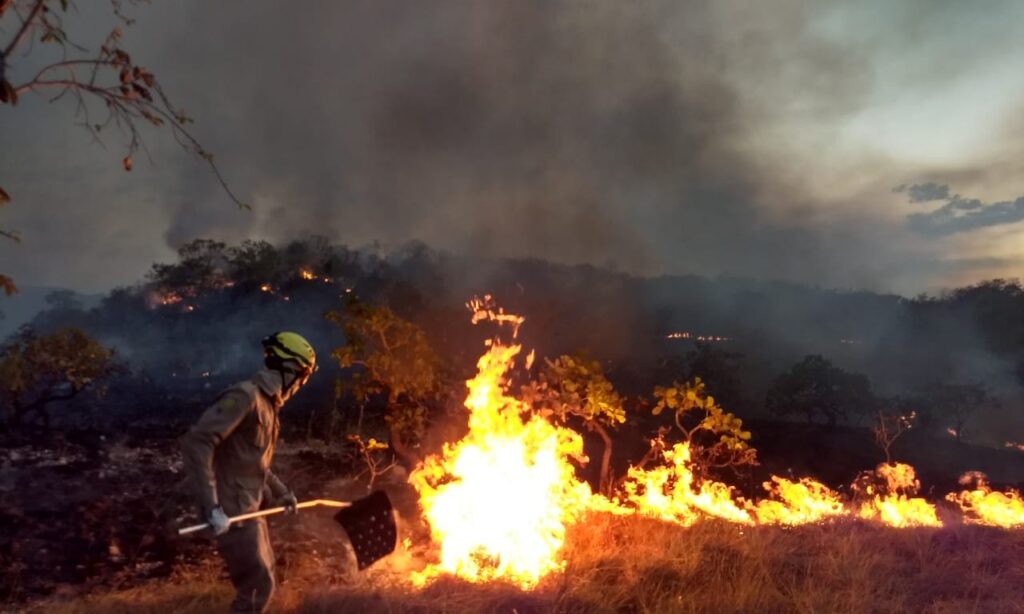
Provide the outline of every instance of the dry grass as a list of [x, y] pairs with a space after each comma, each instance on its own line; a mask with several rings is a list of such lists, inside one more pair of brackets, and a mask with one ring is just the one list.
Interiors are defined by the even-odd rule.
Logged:
[[[650, 612], [1024, 612], [1024, 533], [964, 526], [941, 529], [893, 530], [854, 522], [789, 529], [765, 527], [751, 528], [709, 521], [686, 529], [650, 520], [597, 515], [573, 529], [567, 546], [567, 570], [527, 594], [507, 585], [475, 585], [448, 580], [419, 591], [409, 589], [402, 580], [413, 562], [398, 554], [368, 573], [334, 586], [311, 585], [292, 572], [283, 584], [275, 602], [278, 611], [319, 612]], [[229, 587], [211, 569], [188, 577], [136, 589], [41, 606], [48, 612], [203, 612], [224, 610], [230, 597]]]

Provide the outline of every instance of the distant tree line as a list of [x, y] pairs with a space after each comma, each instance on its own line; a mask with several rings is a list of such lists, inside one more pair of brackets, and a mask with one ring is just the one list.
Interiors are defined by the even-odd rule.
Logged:
[[[269, 330], [299, 328], [336, 359], [330, 377], [321, 377], [308, 397], [313, 410], [307, 433], [386, 435], [399, 457], [412, 458], [433, 417], [458, 406], [458, 392], [480, 349], [478, 334], [466, 324], [462, 304], [473, 293], [494, 292], [512, 310], [528, 316], [523, 341], [542, 357], [526, 393], [555, 420], [576, 424], [602, 441], [598, 459], [602, 484], [614, 479], [607, 468], [617, 429], [657, 429], [661, 419], [639, 409], [661, 405], [666, 416], [674, 416], [677, 400], [691, 393], [713, 399], [711, 406], [696, 404], [673, 426], [681, 437], [705, 438], [691, 429], [721, 411], [734, 417], [763, 415], [830, 426], [873, 424], [880, 415], [915, 415], [915, 429], [970, 438], [979, 413], [998, 408], [998, 387], [970, 365], [996, 363], [1010, 382], [1024, 383], [1024, 291], [1017, 282], [994, 280], [934, 297], [908, 298], [847, 294], [779, 285], [700, 280], [692, 278], [645, 280], [589, 267], [567, 267], [534, 261], [471, 262], [412, 244], [388, 253], [375, 248], [355, 250], [313, 236], [277, 245], [257, 240], [235, 245], [201, 239], [182, 246], [175, 262], [154, 264], [144, 282], [112, 291], [96, 308], [84, 309], [71, 292], [51, 294], [47, 310], [2, 347], [9, 356], [20, 352], [27, 340], [77, 328], [103, 348], [115, 348], [128, 370], [110, 375], [112, 379], [138, 378], [153, 390], [195, 386], [198, 393], [244, 375], [259, 363], [256, 341]], [[739, 337], [736, 343], [673, 344], [664, 339], [681, 314]], [[833, 342], [856, 325], [876, 340], [823, 352], [812, 343], [781, 337], [782, 323], [798, 319], [821, 339]], [[717, 298], [701, 311], [693, 295], [698, 291]], [[727, 314], [776, 314], [723, 320], [723, 303]], [[19, 412], [6, 400], [8, 414]]]

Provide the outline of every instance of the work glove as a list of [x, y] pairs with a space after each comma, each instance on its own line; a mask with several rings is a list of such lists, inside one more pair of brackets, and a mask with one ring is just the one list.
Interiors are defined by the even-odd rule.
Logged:
[[207, 517], [207, 521], [215, 536], [220, 536], [227, 532], [230, 526], [230, 522], [228, 517], [220, 506], [216, 506], [210, 511]]
[[290, 491], [278, 498], [276, 505], [285, 507], [285, 514], [295, 514], [298, 510], [297, 506], [298, 502], [295, 494], [291, 491]]

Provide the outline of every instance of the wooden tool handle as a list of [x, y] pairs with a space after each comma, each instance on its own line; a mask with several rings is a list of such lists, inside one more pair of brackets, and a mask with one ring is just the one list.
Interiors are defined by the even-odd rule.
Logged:
[[[229, 524], [242, 521], [277, 514], [287, 511], [285, 506], [265, 509], [228, 518]], [[338, 508], [345, 508], [351, 506], [351, 502], [347, 502], [325, 499], [319, 499], [297, 503], [296, 509], [302, 509], [319, 506]], [[210, 527], [210, 523], [205, 523], [178, 529], [178, 535], [184, 535], [200, 531]]]

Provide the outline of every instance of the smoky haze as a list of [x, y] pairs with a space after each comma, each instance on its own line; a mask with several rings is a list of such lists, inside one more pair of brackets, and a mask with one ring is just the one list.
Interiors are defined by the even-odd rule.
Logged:
[[[273, 330], [296, 330], [311, 339], [326, 369], [304, 402], [316, 411], [333, 406], [333, 379], [338, 373], [329, 353], [344, 343], [343, 330], [325, 321], [324, 312], [341, 309], [349, 289], [363, 300], [388, 306], [421, 327], [458, 382], [469, 377], [489, 331], [469, 325], [464, 303], [469, 297], [493, 293], [501, 306], [526, 318], [519, 340], [542, 359], [577, 352], [599, 360], [619, 390], [631, 398], [648, 397], [654, 387], [693, 377], [686, 369], [698, 337], [709, 337], [712, 351], [735, 365], [736, 386], [728, 392], [728, 408], [744, 417], [765, 417], [764, 401], [774, 379], [808, 355], [821, 355], [846, 371], [865, 374], [879, 397], [918, 398], [939, 384], [980, 384], [999, 400], [999, 406], [987, 406], [969, 421], [969, 441], [1001, 447], [1006, 440], [1024, 440], [1024, 418], [1018, 410], [1024, 400], [1024, 339], [1018, 316], [1024, 296], [1018, 285], [987, 284], [936, 298], [904, 299], [895, 295], [827, 290], [798, 284], [723, 277], [675, 276], [644, 278], [591, 266], [564, 266], [540, 260], [473, 259], [437, 252], [416, 243], [391, 253], [354, 251], [314, 238], [281, 245], [260, 269], [237, 268], [235, 256], [222, 244], [208, 249], [218, 279], [230, 279], [232, 284], [209, 286], [196, 264], [154, 268], [153, 281], [109, 293], [95, 308], [75, 307], [69, 297], [49, 297], [50, 308], [31, 323], [40, 332], [66, 326], [80, 326], [108, 345], [155, 390], [221, 386], [246, 376], [259, 365], [258, 339]], [[931, 423], [930, 428], [944, 434], [945, 423]], [[310, 280], [298, 275], [302, 270], [313, 272]], [[870, 411], [854, 420], [870, 421]], [[165, 304], [161, 297], [179, 297]]]
[[[375, 236], [392, 243], [409, 237], [479, 255], [533, 254], [561, 261], [614, 261], [627, 269], [653, 271], [672, 266], [677, 240], [689, 242], [696, 266], [711, 265], [706, 238], [744, 233], [740, 221], [756, 222], [754, 169], [730, 148], [745, 122], [733, 91], [706, 57], [713, 52], [700, 25], [711, 18], [703, 6], [692, 4], [688, 29], [672, 42], [658, 36], [664, 11], [638, 11], [616, 6], [589, 7], [529, 2], [482, 5], [471, 3], [413, 4], [404, 3], [326, 4], [318, 12], [288, 11], [272, 20], [259, 8], [240, 15], [224, 6], [214, 10], [214, 21], [236, 21], [231, 50], [212, 27], [183, 50], [188, 65], [206, 64], [205, 74], [231, 73], [234, 78], [209, 94], [225, 101], [238, 97], [232, 111], [251, 129], [243, 138], [248, 165], [266, 171], [266, 176], [247, 176], [266, 215], [262, 222], [284, 232], [328, 228], [336, 236]], [[166, 234], [172, 246], [207, 230], [207, 197], [181, 207]], [[727, 269], [751, 264], [743, 254], [715, 265]], [[806, 243], [807, 237], [797, 230], [785, 232], [791, 243]], [[307, 113], [288, 112], [298, 98]], [[650, 235], [655, 227], [667, 230], [663, 236]]]
[[[19, 173], [11, 187], [26, 204], [11, 215], [30, 240], [21, 250], [2, 246], [16, 264], [67, 287], [102, 288], [139, 278], [146, 262], [168, 258], [180, 244], [201, 236], [282, 240], [311, 231], [351, 245], [399, 245], [411, 239], [470, 257], [539, 257], [558, 262], [608, 265], [637, 274], [700, 273], [796, 280], [840, 287], [919, 291], [952, 272], [1013, 265], [1013, 259], [982, 259], [951, 253], [908, 230], [879, 197], [892, 197], [890, 187], [918, 179], [918, 165], [894, 171], [889, 159], [830, 145], [840, 124], [864, 110], [878, 78], [873, 68], [876, 49], [861, 41], [827, 35], [820, 24], [838, 7], [787, 1], [770, 9], [729, 2], [573, 3], [525, 2], [316, 2], [299, 6], [262, 0], [244, 5], [197, 2], [161, 3], [137, 8], [138, 24], [127, 30], [125, 43], [198, 122], [194, 130], [219, 161], [232, 185], [256, 207], [251, 215], [235, 212], [209, 173], [155, 132], [148, 140], [158, 167], [139, 162], [130, 177], [117, 169], [118, 158], [98, 161], [87, 139], [63, 138], [58, 148], [51, 132], [75, 129], [55, 121], [66, 108], [38, 103], [28, 112], [52, 139], [19, 138], [77, 160], [65, 177], [86, 185], [72, 196], [38, 187], [30, 172]], [[74, 253], [49, 252], [38, 244], [40, 236], [79, 243], [93, 266], [79, 275]], [[901, 38], [896, 23], [875, 34], [892, 45]], [[45, 222], [29, 212], [37, 202], [54, 214]], [[106, 23], [89, 15], [82, 37]], [[80, 200], [106, 202], [81, 213]], [[818, 157], [838, 171], [814, 168]]]

